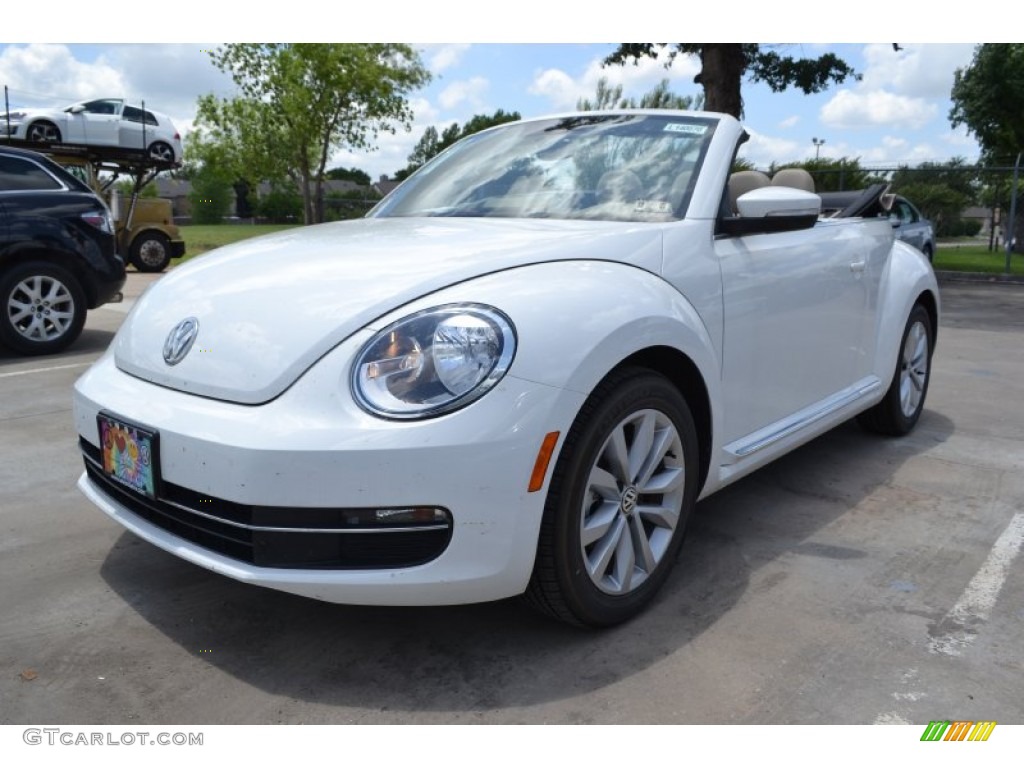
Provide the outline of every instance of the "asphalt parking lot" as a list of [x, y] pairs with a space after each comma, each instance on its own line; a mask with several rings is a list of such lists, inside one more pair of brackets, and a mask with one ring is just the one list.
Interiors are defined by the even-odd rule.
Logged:
[[[636, 621], [606, 632], [580, 631], [549, 622], [514, 601], [451, 608], [395, 609], [336, 606], [239, 584], [177, 559], [125, 532], [85, 500], [74, 486], [82, 467], [71, 422], [70, 385], [110, 341], [128, 306], [94, 310], [81, 339], [62, 355], [27, 360], [0, 352], [0, 723], [694, 723], [927, 723], [940, 718], [1024, 724], [1024, 557], [1019, 556], [1024, 527], [1024, 286], [947, 284], [929, 400], [916, 432], [902, 440], [879, 439], [849, 423], [700, 504], [676, 570], [653, 607]], [[132, 273], [126, 294], [130, 302], [151, 277]]]

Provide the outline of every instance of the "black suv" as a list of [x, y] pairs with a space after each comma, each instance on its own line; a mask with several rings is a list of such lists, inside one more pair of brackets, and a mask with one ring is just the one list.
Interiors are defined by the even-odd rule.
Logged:
[[78, 179], [48, 159], [34, 152], [0, 146], [0, 343], [23, 354], [44, 354], [62, 350], [80, 336], [88, 309], [95, 308], [117, 296], [125, 282], [125, 265], [117, 253], [110, 213], [103, 201]]

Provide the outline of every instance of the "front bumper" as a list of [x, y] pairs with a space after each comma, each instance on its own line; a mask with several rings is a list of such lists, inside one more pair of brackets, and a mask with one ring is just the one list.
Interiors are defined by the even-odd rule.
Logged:
[[[297, 524], [326, 510], [431, 507], [450, 513], [450, 525], [429, 543], [421, 534], [414, 544], [430, 551], [428, 561], [395, 567], [379, 560], [348, 560], [335, 567], [267, 567], [261, 558], [201, 541], [153, 515], [140, 515], [135, 501], [105, 487], [93, 468], [79, 479], [80, 490], [104, 512], [151, 543], [194, 563], [238, 580], [333, 602], [386, 605], [455, 604], [496, 600], [523, 592], [531, 574], [547, 486], [532, 494], [526, 491], [537, 453], [546, 432], [565, 432], [582, 402], [582, 395], [507, 376], [495, 389], [463, 410], [435, 419], [409, 423], [387, 422], [364, 413], [349, 398], [346, 365], [364, 339], [359, 334], [329, 354], [277, 399], [259, 406], [247, 406], [192, 396], [142, 381], [117, 369], [109, 352], [75, 386], [75, 423], [87, 453], [99, 450], [96, 416], [100, 410], [159, 431], [161, 477], [170, 486], [186, 490], [186, 496], [165, 499], [187, 508], [178, 515], [187, 524], [202, 499], [214, 500], [204, 515], [228, 519], [241, 508], [276, 508], [278, 516], [294, 509]], [[371, 538], [354, 541], [350, 535], [344, 546], [355, 552]]]

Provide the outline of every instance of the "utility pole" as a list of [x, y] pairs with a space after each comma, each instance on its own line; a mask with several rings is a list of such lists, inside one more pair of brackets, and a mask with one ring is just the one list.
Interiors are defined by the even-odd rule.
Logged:
[[816, 163], [819, 159], [821, 146], [827, 142], [823, 139], [819, 139], [816, 137], [812, 137], [812, 143], [814, 144], [816, 152], [815, 157]]

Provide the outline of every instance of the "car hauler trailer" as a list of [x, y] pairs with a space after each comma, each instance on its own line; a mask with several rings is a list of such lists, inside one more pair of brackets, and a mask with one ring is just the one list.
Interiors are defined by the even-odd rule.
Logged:
[[[178, 167], [175, 163], [155, 158], [143, 150], [71, 144], [48, 144], [5, 138], [0, 144], [32, 150], [45, 155], [66, 168], [79, 169], [84, 181], [107, 200], [115, 221], [118, 250], [125, 262], [144, 272], [162, 272], [172, 259], [184, 256], [186, 246], [174, 221], [171, 200], [141, 197], [141, 191], [161, 173]], [[114, 183], [124, 176], [132, 181], [131, 191], [125, 198], [115, 189]]]

